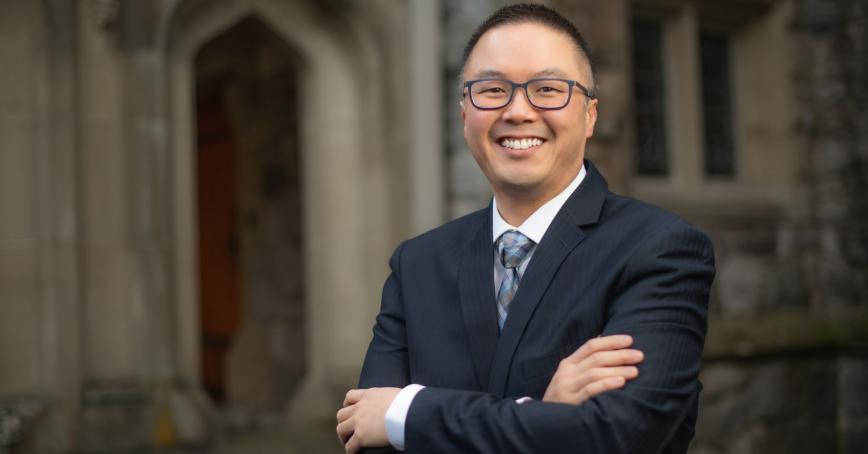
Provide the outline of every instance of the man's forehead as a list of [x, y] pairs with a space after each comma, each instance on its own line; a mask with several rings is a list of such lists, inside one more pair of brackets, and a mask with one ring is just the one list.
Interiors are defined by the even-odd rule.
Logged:
[[[566, 71], [556, 67], [550, 67], [531, 73], [529, 78], [543, 78], [547, 77], [560, 78], [570, 78]], [[477, 78], [507, 78], [510, 76], [503, 71], [493, 68], [482, 68], [473, 72], [472, 77]]]
[[[579, 74], [574, 74], [576, 69], [584, 76], [588, 64], [584, 56], [568, 34], [544, 24], [532, 22], [520, 22], [493, 27], [482, 35], [470, 55], [465, 65], [465, 75], [474, 78], [505, 77], [503, 66], [514, 67], [514, 63], [520, 63], [523, 70], [533, 71], [528, 78], [541, 77], [574, 78]], [[545, 61], [537, 61], [542, 68], [529, 68], [530, 60], [513, 54], [517, 47], [527, 49], [534, 56], [552, 55]], [[565, 46], [574, 52], [565, 52]]]

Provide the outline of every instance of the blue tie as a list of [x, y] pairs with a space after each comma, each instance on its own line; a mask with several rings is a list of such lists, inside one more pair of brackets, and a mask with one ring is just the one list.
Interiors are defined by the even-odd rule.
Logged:
[[497, 296], [498, 322], [502, 331], [507, 316], [510, 304], [514, 297], [518, 287], [521, 276], [518, 274], [518, 269], [528, 254], [535, 244], [534, 242], [519, 232], [514, 230], [510, 230], [503, 233], [498, 240], [498, 248], [501, 262], [505, 270], [505, 274], [498, 291]]

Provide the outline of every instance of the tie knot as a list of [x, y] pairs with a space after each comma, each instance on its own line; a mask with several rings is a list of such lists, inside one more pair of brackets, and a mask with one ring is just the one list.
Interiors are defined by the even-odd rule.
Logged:
[[525, 258], [535, 243], [530, 239], [518, 231], [512, 230], [503, 233], [498, 240], [502, 264], [506, 268], [517, 268]]

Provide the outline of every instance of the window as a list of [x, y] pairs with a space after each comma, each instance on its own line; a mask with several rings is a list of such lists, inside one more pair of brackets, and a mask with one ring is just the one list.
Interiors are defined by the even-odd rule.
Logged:
[[636, 170], [639, 175], [652, 176], [668, 176], [668, 162], [665, 111], [665, 82], [663, 70], [663, 48], [662, 25], [660, 19], [634, 17], [632, 23], [632, 37], [634, 85], [633, 90], [635, 111], [636, 163]]
[[703, 111], [705, 175], [733, 177], [735, 172], [734, 153], [733, 109], [732, 104], [733, 94], [731, 76], [730, 38], [728, 34], [715, 31], [701, 30], [699, 36], [701, 91]]
[[803, 214], [807, 208], [793, 182], [798, 169], [794, 155], [803, 143], [792, 131], [798, 120], [797, 101], [790, 95], [798, 85], [792, 74], [791, 44], [792, 10], [786, 3], [755, 0], [734, 2], [723, 0], [631, 0], [631, 15], [625, 17], [631, 53], [625, 56], [632, 64], [630, 125], [634, 143], [629, 144], [634, 177], [630, 181], [630, 194], [680, 213], [702, 216], [772, 216], [784, 209]]

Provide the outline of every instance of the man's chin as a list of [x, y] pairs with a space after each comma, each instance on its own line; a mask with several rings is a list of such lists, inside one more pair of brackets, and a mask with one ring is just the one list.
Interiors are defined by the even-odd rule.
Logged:
[[523, 175], [521, 176], [513, 176], [509, 178], [502, 178], [497, 182], [496, 187], [499, 191], [494, 192], [502, 192], [513, 195], [526, 195], [536, 193], [540, 183], [538, 179], [532, 177], [532, 176]]

